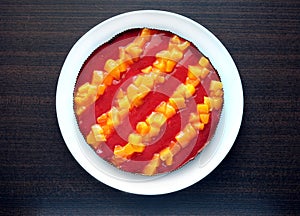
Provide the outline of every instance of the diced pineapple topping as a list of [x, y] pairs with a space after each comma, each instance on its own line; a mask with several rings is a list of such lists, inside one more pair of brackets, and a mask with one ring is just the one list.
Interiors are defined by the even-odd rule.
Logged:
[[210, 93], [209, 92], [210, 98], [210, 105], [211, 109], [215, 109], [217, 110], [221, 109], [221, 108], [223, 104], [223, 87], [222, 82], [218, 81], [212, 80], [210, 84], [210, 89], [209, 87]]
[[143, 171], [143, 174], [151, 176], [150, 175], [156, 174], [155, 173], [157, 168], [160, 164], [160, 155], [157, 153], [156, 153], [151, 160], [145, 167]]
[[152, 33], [150, 29], [143, 29], [140, 35], [136, 37], [134, 41], [126, 46], [125, 48], [119, 48], [119, 59], [114, 60], [109, 58], [105, 63], [104, 68], [105, 72], [94, 70], [92, 79], [90, 83], [86, 83], [79, 87], [77, 92], [75, 95], [74, 100], [76, 108], [76, 114], [79, 115], [83, 112], [92, 104], [102, 95], [103, 95], [107, 87], [108, 86], [112, 85], [113, 81], [121, 79], [121, 73], [126, 72], [129, 65], [133, 64], [132, 58], [138, 58], [142, 54], [143, 50], [142, 48], [145, 44], [145, 43], [149, 41]]
[[207, 67], [209, 65], [209, 61], [206, 57], [202, 56], [204, 57], [201, 57], [199, 61], [199, 65], [203, 66], [201, 67]]

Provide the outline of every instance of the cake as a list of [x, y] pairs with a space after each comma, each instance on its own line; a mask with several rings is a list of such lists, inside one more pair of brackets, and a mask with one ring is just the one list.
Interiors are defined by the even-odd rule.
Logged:
[[209, 59], [200, 52], [194, 44], [171, 32], [144, 28], [142, 29], [131, 29], [117, 35], [106, 43], [98, 47], [86, 60], [79, 73], [74, 90], [74, 111], [79, 128], [86, 141], [99, 157], [110, 163], [117, 168], [130, 173], [145, 175], [156, 175], [173, 171], [180, 168], [197, 156], [209, 142], [214, 134], [218, 124], [223, 104], [223, 87], [219, 76]]

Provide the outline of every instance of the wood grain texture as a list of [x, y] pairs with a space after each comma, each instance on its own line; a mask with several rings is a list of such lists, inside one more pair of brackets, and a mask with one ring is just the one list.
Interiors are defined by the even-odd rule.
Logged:
[[[203, 1], [190, 0], [182, 1], [178, 0], [124, 1], [109, 0], [31, 1], [1, 0], [0, 5], [0, 84], [0, 215], [160, 215], [164, 214], [197, 215], [300, 215], [300, 137], [299, 133], [300, 101], [299, 95], [300, 61], [300, 2], [295, 0], [272, 0], [268, 1], [256, 0]], [[156, 9], [172, 11], [186, 16], [202, 24], [218, 37], [230, 52], [239, 70], [243, 85], [245, 102], [244, 115], [240, 132], [232, 149], [223, 162], [207, 177], [193, 186], [175, 193], [159, 196], [138, 196], [121, 192], [106, 186], [92, 177], [77, 163], [68, 150], [61, 136], [56, 117], [55, 106], [56, 85], [64, 60], [74, 43], [89, 29], [108, 18], [123, 12], [141, 9]]]

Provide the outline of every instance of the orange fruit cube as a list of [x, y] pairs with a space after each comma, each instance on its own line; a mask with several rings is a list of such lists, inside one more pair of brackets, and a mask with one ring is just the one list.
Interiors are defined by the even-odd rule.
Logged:
[[210, 114], [200, 114], [199, 117], [200, 117], [200, 121], [205, 124], [207, 124], [209, 121]]

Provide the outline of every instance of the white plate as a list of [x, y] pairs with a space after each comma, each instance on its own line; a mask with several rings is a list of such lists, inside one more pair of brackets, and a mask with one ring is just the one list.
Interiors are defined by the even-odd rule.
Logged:
[[[163, 11], [146, 10], [142, 11], [136, 11], [122, 14], [109, 19], [99, 24], [86, 33], [83, 37], [78, 40], [69, 53], [63, 65], [57, 86], [56, 103], [57, 116], [60, 129], [67, 146], [74, 157], [85, 170], [100, 181], [114, 188], [127, 192], [136, 194], [153, 195], [171, 193], [185, 188], [201, 180], [217, 167], [227, 154], [234, 143], [240, 127], [243, 111], [243, 93], [242, 86], [238, 71], [229, 53], [219, 40], [211, 33], [201, 25], [187, 18], [180, 15]], [[78, 128], [73, 110], [73, 91], [77, 77], [82, 65], [89, 55], [99, 46], [110, 39], [117, 34], [132, 28], [144, 28], [142, 27], [152, 28], [170, 31], [194, 43], [202, 53], [207, 56], [218, 71], [223, 83], [224, 93], [224, 105], [221, 118], [214, 137], [205, 149], [193, 160], [178, 170], [167, 174], [149, 177], [127, 173], [119, 170], [103, 160], [87, 145]]]

